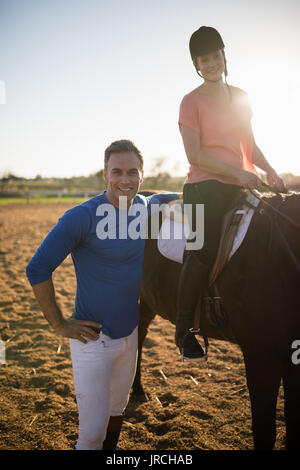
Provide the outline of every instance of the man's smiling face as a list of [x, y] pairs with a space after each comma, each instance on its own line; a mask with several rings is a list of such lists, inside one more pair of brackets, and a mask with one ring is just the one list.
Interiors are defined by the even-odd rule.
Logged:
[[116, 152], [111, 154], [107, 163], [107, 167], [104, 170], [104, 178], [107, 184], [107, 191], [106, 195], [108, 200], [116, 207], [119, 207], [119, 196], [127, 197], [127, 207], [130, 206], [143, 180], [143, 171], [141, 163], [137, 155], [133, 152]]

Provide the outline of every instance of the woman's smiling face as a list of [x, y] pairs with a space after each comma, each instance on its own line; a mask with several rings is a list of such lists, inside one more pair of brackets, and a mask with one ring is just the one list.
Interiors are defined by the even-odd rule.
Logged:
[[225, 63], [223, 50], [220, 49], [211, 53], [199, 56], [198, 56], [194, 62], [195, 67], [199, 70], [204, 79], [214, 81], [216, 81], [220, 79], [225, 70]]

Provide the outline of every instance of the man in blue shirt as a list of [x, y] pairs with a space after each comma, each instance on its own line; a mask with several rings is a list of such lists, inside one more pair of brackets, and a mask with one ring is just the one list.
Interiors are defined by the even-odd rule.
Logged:
[[[122, 415], [128, 402], [129, 392], [134, 378], [137, 354], [137, 328], [139, 317], [138, 301], [140, 288], [145, 239], [141, 236], [129, 236], [131, 223], [136, 219], [134, 207], [149, 208], [154, 203], [159, 204], [179, 197], [174, 194], [162, 194], [146, 198], [137, 194], [143, 179], [143, 157], [132, 141], [122, 140], [113, 143], [105, 150], [104, 177], [107, 184], [107, 191], [66, 212], [45, 239], [27, 266], [27, 275], [44, 316], [57, 334], [69, 338], [73, 369], [75, 389], [79, 415], [79, 436], [75, 448], [81, 450], [91, 450], [115, 448], [119, 437], [122, 423]], [[58, 267], [70, 252], [76, 272], [77, 284], [74, 314], [69, 318], [65, 318], [55, 300], [55, 291], [52, 279], [52, 272]]]

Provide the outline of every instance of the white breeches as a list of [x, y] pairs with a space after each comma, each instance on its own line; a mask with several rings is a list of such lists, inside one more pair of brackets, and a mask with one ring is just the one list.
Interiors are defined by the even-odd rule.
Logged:
[[100, 332], [99, 339], [95, 341], [87, 339], [88, 343], [84, 344], [75, 339], [70, 339], [70, 347], [72, 360], [75, 390], [79, 416], [79, 432], [78, 439], [75, 449], [80, 450], [97, 450], [101, 449], [106, 436], [107, 427], [110, 416], [121, 416], [129, 400], [129, 394], [133, 381], [136, 369], [138, 337], [137, 327], [129, 336], [114, 340]]

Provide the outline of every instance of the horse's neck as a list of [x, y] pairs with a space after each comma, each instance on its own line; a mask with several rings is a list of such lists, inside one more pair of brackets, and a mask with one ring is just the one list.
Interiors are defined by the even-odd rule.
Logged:
[[282, 222], [282, 227], [286, 237], [294, 252], [297, 259], [300, 265], [300, 246], [299, 242], [300, 236], [300, 193], [293, 193], [285, 197], [284, 203], [282, 205], [282, 212], [290, 219]]

